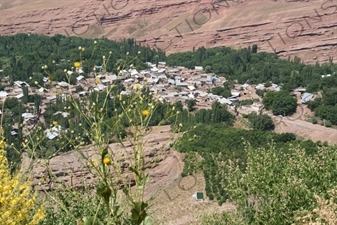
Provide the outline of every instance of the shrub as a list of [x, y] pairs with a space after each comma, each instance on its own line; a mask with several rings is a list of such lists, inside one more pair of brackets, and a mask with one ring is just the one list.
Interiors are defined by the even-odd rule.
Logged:
[[44, 218], [44, 210], [43, 205], [39, 205], [37, 199], [37, 195], [32, 192], [31, 187], [31, 183], [28, 181], [24, 181], [22, 174], [18, 173], [14, 174], [15, 175], [10, 174], [10, 170], [6, 156], [5, 148], [6, 144], [1, 135], [0, 148], [0, 221], [5, 225], [15, 225], [19, 224], [36, 225]]

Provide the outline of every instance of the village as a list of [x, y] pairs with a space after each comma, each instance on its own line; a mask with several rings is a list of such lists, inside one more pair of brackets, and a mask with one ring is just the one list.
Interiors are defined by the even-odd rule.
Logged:
[[[21, 81], [15, 81], [12, 87], [10, 84], [9, 77], [4, 77], [1, 81], [1, 85], [4, 86], [4, 90], [0, 92], [0, 99], [11, 98], [15, 98], [20, 99], [24, 96], [23, 91], [24, 86], [28, 87], [28, 95], [39, 94], [42, 98], [40, 112], [36, 112], [34, 103], [27, 103], [26, 108], [26, 112], [22, 114], [24, 125], [29, 124], [33, 124], [37, 121], [37, 117], [45, 112], [47, 106], [57, 99], [57, 95], [65, 97], [70, 94], [75, 97], [80, 98], [94, 91], [102, 91], [114, 83], [119, 82], [126, 88], [119, 94], [128, 95], [135, 87], [135, 83], [140, 88], [147, 87], [156, 99], [162, 102], [164, 101], [173, 103], [181, 101], [185, 108], [189, 100], [195, 100], [195, 109], [211, 109], [213, 102], [217, 101], [221, 104], [226, 104], [232, 113], [241, 114], [249, 114], [253, 112], [259, 113], [263, 109], [262, 98], [255, 91], [260, 90], [280, 91], [282, 87], [276, 84], [272, 84], [266, 88], [264, 84], [252, 85], [247, 83], [234, 85], [229, 98], [225, 98], [211, 93], [212, 88], [217, 87], [223, 87], [223, 84], [227, 81], [225, 77], [219, 77], [212, 73], [205, 73], [202, 66], [197, 66], [193, 69], [189, 69], [179, 66], [173, 68], [166, 66], [166, 62], [160, 62], [156, 65], [148, 62], [148, 70], [137, 71], [131, 64], [131, 68], [127, 70], [121, 70], [119, 75], [108, 73], [102, 70], [102, 66], [95, 66], [95, 73], [91, 72], [87, 78], [84, 77], [82, 68], [80, 67], [73, 71], [65, 71], [69, 76], [73, 73], [77, 73], [77, 83], [72, 85], [64, 81], [61, 82], [49, 81], [47, 76], [43, 80], [45, 83], [50, 82], [50, 88], [45, 88], [42, 85], [38, 88], [30, 86], [27, 82]], [[314, 98], [314, 94], [306, 93], [306, 88], [297, 88], [291, 93], [298, 98], [298, 104], [304, 104]], [[62, 127], [54, 127], [45, 131], [46, 135], [49, 139], [53, 139], [59, 135]], [[239, 105], [239, 101], [252, 100], [252, 104]], [[17, 135], [18, 124], [13, 125], [12, 135]], [[55, 112], [55, 114], [61, 114], [65, 117], [69, 116], [67, 112]]]

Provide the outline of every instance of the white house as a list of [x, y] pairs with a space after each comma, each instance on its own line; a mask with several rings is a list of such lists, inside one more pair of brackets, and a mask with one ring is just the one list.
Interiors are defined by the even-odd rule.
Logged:
[[0, 91], [0, 98], [4, 98], [8, 96], [8, 93], [4, 91]]

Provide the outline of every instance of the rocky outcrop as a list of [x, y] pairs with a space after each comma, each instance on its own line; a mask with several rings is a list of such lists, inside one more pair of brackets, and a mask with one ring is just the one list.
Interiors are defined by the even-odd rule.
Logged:
[[[60, 185], [66, 185], [69, 187], [82, 188], [84, 183], [89, 186], [93, 184], [96, 178], [95, 170], [89, 160], [93, 160], [94, 164], [99, 163], [99, 152], [91, 146], [87, 146], [79, 150], [70, 152], [56, 156], [48, 160], [43, 159], [30, 161], [26, 154], [23, 154], [23, 160], [22, 171], [29, 171], [32, 178], [34, 189], [38, 191], [49, 191], [54, 189]], [[173, 139], [169, 126], [159, 127], [160, 132], [153, 131], [145, 137], [146, 143], [144, 150], [145, 160], [145, 170], [150, 176], [150, 183], [163, 183], [169, 177], [176, 179], [180, 174], [182, 169], [180, 157], [179, 153], [170, 150], [170, 145]], [[122, 186], [122, 180], [135, 184], [131, 171], [129, 169], [130, 162], [132, 162], [134, 145], [126, 142], [122, 144], [109, 144], [109, 154], [119, 167], [123, 175], [119, 178], [113, 170], [110, 175], [115, 177], [119, 180]], [[173, 175], [169, 172], [179, 169]]]
[[169, 54], [181, 51], [190, 51], [194, 48], [202, 47], [229, 46], [236, 48], [242, 48], [257, 43], [259, 51], [275, 52], [280, 56], [285, 58], [299, 56], [307, 63], [326, 62], [336, 54], [337, 16], [337, 4], [328, 0], [255, 0], [230, 0], [215, 1], [205, 0], [194, 0], [184, 1], [180, 0], [152, 1], [143, 0], [81, 1], [76, 0], [72, 2], [47, 4], [43, 1], [27, 4], [23, 1], [19, 1], [2, 9], [0, 21], [0, 35], [14, 34], [19, 32], [30, 33], [41, 33], [51, 35], [58, 33], [71, 36], [94, 37], [105, 37], [116, 40], [124, 38], [134, 38], [139, 43], [164, 50]]

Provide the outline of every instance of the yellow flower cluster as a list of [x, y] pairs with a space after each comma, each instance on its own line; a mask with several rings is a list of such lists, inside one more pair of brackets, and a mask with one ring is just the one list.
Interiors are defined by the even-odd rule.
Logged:
[[74, 62], [74, 66], [75, 68], [79, 68], [81, 65], [81, 63], [79, 62]]
[[145, 117], [149, 115], [149, 111], [147, 110], [143, 110], [142, 113], [143, 117], [144, 115]]
[[16, 225], [20, 224], [37, 225], [44, 217], [44, 210], [42, 206], [36, 209], [36, 194], [32, 196], [30, 182], [20, 183], [21, 178], [20, 174], [13, 175], [12, 177], [8, 169], [8, 162], [6, 156], [6, 152], [4, 149], [4, 141], [1, 141], [0, 146], [0, 221], [5, 225]]

